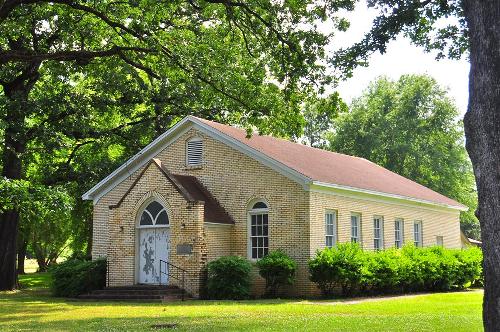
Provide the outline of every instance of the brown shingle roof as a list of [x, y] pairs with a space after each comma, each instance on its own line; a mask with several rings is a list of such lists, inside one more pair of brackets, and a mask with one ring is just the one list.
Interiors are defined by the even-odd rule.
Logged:
[[196, 177], [187, 175], [172, 174], [162, 165], [161, 161], [157, 159], [153, 159], [153, 161], [186, 199], [191, 202], [202, 201], [204, 202], [204, 222], [230, 224], [234, 224], [234, 220], [230, 216], [208, 190], [202, 184]]
[[116, 204], [108, 206], [111, 209], [119, 208], [124, 200], [142, 177], [149, 166], [149, 165], [154, 164], [182, 196], [189, 202], [193, 203], [199, 201], [204, 202], [204, 222], [228, 224], [234, 224], [234, 220], [232, 218], [206, 188], [200, 183], [198, 179], [192, 176], [173, 174], [164, 167], [159, 159], [152, 159], [133, 182], [129, 188]]
[[175, 177], [180, 183], [185, 190], [197, 201], [205, 201], [204, 214], [204, 221], [207, 222], [216, 223], [233, 224], [234, 222], [232, 218], [212, 195], [201, 183], [196, 177], [192, 176], [184, 175], [172, 174], [171, 176]]
[[375, 164], [365, 159], [310, 147], [289, 141], [268, 136], [254, 135], [248, 139], [244, 130], [199, 118], [203, 123], [232, 138], [258, 151], [300, 173], [313, 181], [400, 196], [441, 204], [459, 207], [464, 207], [463, 205], [426, 187]]

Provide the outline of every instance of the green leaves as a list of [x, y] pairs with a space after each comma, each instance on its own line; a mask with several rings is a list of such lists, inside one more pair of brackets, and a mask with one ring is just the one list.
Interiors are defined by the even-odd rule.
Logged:
[[92, 261], [71, 260], [71, 259], [54, 266], [50, 270], [52, 277], [51, 290], [53, 295], [59, 297], [78, 297], [76, 296], [98, 289], [103, 289], [106, 285], [106, 272], [107, 266], [105, 258]]
[[458, 0], [438, 1], [390, 0], [370, 0], [367, 4], [378, 12], [371, 29], [362, 40], [345, 49], [341, 49], [332, 56], [330, 61], [333, 66], [341, 71], [345, 77], [351, 77], [353, 68], [366, 65], [370, 55], [375, 52], [385, 53], [387, 44], [401, 34], [407, 37], [415, 44], [423, 47], [427, 52], [434, 51], [438, 59], [446, 57], [454, 59], [460, 58], [468, 51], [468, 31], [462, 8], [462, 1]]
[[28, 219], [33, 218], [42, 218], [49, 214], [66, 214], [71, 212], [72, 200], [68, 194], [63, 188], [57, 187], [50, 187], [39, 185], [35, 185], [26, 180], [11, 180], [4, 178], [0, 178], [0, 212], [14, 208], [20, 211], [23, 217]]
[[418, 248], [411, 245], [406, 245], [401, 249], [391, 249], [379, 251], [362, 251], [358, 244], [342, 243], [333, 248], [326, 248], [317, 252], [315, 257], [309, 261], [310, 280], [317, 284], [324, 295], [331, 295], [336, 288], [341, 287], [343, 295], [349, 295], [359, 292], [376, 294], [424, 291], [445, 291], [453, 289], [463, 289], [482, 281], [482, 253], [480, 249], [473, 247], [465, 249], [445, 249], [441, 247], [434, 247]]
[[308, 265], [311, 281], [317, 284], [323, 295], [332, 295], [336, 287], [341, 287], [343, 295], [349, 295], [357, 289], [362, 281], [363, 273], [363, 266], [366, 260], [365, 253], [357, 243], [339, 243], [336, 247], [326, 248], [317, 252], [315, 257], [309, 261]]
[[211, 299], [245, 299], [250, 296], [251, 276], [250, 274], [252, 267], [249, 261], [244, 258], [237, 256], [223, 256], [207, 264], [208, 265], [207, 296]]
[[278, 295], [279, 287], [285, 285], [291, 285], [295, 280], [295, 273], [297, 269], [297, 263], [282, 251], [278, 250], [271, 252], [261, 259], [256, 262], [260, 276], [266, 280], [266, 295], [269, 296], [274, 297]]
[[333, 129], [335, 119], [341, 114], [348, 112], [348, 105], [343, 101], [338, 93], [334, 92], [325, 98], [320, 98], [316, 96], [310, 98], [304, 103], [302, 113], [305, 123], [302, 143], [307, 144], [313, 147], [324, 148], [327, 144], [327, 137]]

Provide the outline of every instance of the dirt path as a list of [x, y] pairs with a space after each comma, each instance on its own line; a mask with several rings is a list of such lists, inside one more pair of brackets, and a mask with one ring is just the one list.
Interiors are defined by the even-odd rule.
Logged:
[[[437, 293], [419, 293], [417, 294], [398, 295], [388, 296], [364, 297], [349, 299], [324, 300], [318, 301], [312, 301], [304, 302], [304, 304], [325, 305], [332, 305], [351, 304], [355, 304], [367, 302], [373, 302], [391, 300], [398, 299], [413, 298], [435, 294]], [[452, 293], [462, 293], [481, 292], [484, 290], [480, 289], [476, 289], [474, 290], [470, 290], [455, 292], [449, 292]]]

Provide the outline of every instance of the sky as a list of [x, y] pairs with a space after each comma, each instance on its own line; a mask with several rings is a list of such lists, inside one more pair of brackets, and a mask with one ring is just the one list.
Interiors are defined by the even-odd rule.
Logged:
[[[439, 84], [449, 90], [449, 96], [453, 98], [461, 114], [465, 113], [468, 100], [468, 84], [469, 64], [466, 59], [454, 60], [445, 59], [437, 61], [434, 54], [424, 52], [422, 48], [412, 45], [409, 40], [401, 36], [389, 43], [386, 54], [375, 53], [369, 60], [369, 66], [355, 69], [353, 77], [340, 83], [337, 89], [343, 99], [349, 103], [354, 98], [360, 96], [369, 83], [379, 76], [384, 75], [396, 80], [403, 74], [428, 74], [436, 79]], [[333, 50], [339, 47], [346, 46], [360, 40], [371, 27], [372, 21], [376, 13], [374, 10], [368, 9], [364, 3], [360, 3], [353, 12], [345, 16], [352, 24], [347, 32], [336, 34], [333, 40], [335, 44], [330, 45], [329, 49]]]

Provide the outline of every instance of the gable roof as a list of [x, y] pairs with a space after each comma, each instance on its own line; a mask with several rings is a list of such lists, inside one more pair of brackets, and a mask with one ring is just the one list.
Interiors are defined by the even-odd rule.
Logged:
[[149, 165], [154, 164], [174, 187], [189, 203], [204, 202], [204, 222], [213, 223], [234, 224], [234, 221], [231, 217], [207, 189], [193, 176], [173, 174], [168, 171], [162, 164], [160, 160], [156, 159], [152, 159], [134, 181], [129, 188], [116, 204], [108, 207], [111, 209], [119, 208], [124, 200], [136, 185], [148, 168]]
[[386, 169], [366, 159], [315, 148], [270, 136], [260, 135], [253, 135], [248, 139], [245, 130], [202, 119], [198, 119], [204, 123], [229, 136], [257, 150], [302, 174], [316, 183], [326, 185], [331, 184], [348, 189], [363, 189], [369, 192], [390, 194], [396, 196], [418, 199], [424, 201], [459, 207], [465, 207], [456, 201], [415, 182]]
[[274, 137], [254, 134], [248, 139], [245, 130], [202, 119], [192, 116], [187, 116], [155, 140], [83, 195], [83, 199], [98, 199], [131, 173], [143, 166], [146, 162], [188, 130], [193, 127], [218, 140], [242, 152], [308, 188], [312, 185], [327, 188], [333, 188], [399, 199], [461, 210], [467, 210], [465, 206], [428, 188], [377, 165], [365, 159], [314, 148]]

